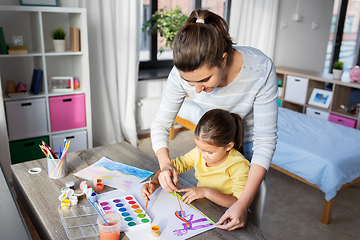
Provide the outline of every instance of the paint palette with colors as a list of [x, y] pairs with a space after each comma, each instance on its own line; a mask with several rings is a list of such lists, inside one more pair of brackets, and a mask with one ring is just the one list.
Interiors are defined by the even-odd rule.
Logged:
[[119, 214], [122, 218], [121, 231], [125, 231], [136, 228], [142, 226], [150, 224], [151, 218], [146, 214], [144, 210], [133, 195], [129, 195], [127, 196], [110, 199], [103, 201], [99, 202], [99, 206], [100, 205], [104, 213], [111, 211]]

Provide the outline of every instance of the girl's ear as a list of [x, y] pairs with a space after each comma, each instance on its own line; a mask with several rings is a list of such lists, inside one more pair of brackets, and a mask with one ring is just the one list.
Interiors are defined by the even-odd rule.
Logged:
[[226, 147], [226, 151], [230, 151], [234, 146], [234, 142], [230, 142]]
[[227, 58], [228, 54], [225, 52], [223, 53], [222, 62], [222, 68], [224, 68], [225, 67], [227, 62]]

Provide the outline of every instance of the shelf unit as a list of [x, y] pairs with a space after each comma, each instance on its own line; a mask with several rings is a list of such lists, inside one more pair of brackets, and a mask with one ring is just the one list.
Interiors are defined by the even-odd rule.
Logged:
[[[334, 80], [332, 74], [320, 73], [313, 72], [280, 66], [276, 67], [277, 79], [283, 80], [283, 94], [278, 98], [281, 102], [280, 106], [300, 112], [306, 114], [306, 108], [308, 107], [332, 114], [336, 114], [336, 115], [357, 121], [356, 125], [356, 129], [360, 130], [360, 114], [352, 114], [344, 110], [339, 106], [344, 105], [348, 105], [350, 100], [350, 96], [353, 89], [360, 89], [360, 83], [350, 83], [344, 82], [340, 80]], [[308, 79], [307, 89], [306, 90], [305, 103], [303, 104], [297, 102], [286, 100], [285, 93], [286, 95], [287, 80], [287, 76], [294, 76]], [[309, 104], [308, 103], [310, 97], [314, 88], [322, 89], [327, 90], [331, 90], [333, 94], [331, 103], [328, 109], [323, 108]], [[341, 77], [349, 79], [349, 77], [344, 75]], [[327, 89], [330, 87], [332, 89]]]
[[[24, 6], [0, 6], [0, 25], [3, 29], [6, 43], [10, 45], [13, 36], [22, 35], [24, 44], [28, 46], [29, 54], [23, 55], [8, 55], [0, 54], [0, 74], [2, 98], [5, 106], [7, 102], [29, 100], [41, 98], [45, 99], [45, 106], [47, 129], [46, 134], [33, 134], [30, 138], [44, 137], [49, 139], [49, 143], [52, 147], [57, 149], [57, 146], [52, 146], [52, 137], [59, 134], [70, 135], [75, 132], [82, 131], [86, 131], [87, 140], [86, 141], [87, 148], [92, 148], [92, 130], [91, 107], [90, 88], [89, 65], [87, 24], [87, 16], [86, 9], [80, 8], [44, 7]], [[51, 123], [49, 98], [60, 96], [66, 96], [70, 97], [76, 94], [83, 94], [85, 105], [85, 118], [86, 124], [84, 127], [55, 132], [51, 130]], [[49, 88], [49, 78], [53, 76], [71, 76], [75, 77], [79, 80], [80, 84], [79, 88], [68, 92], [52, 92]], [[66, 32], [67, 47], [65, 52], [55, 52], [50, 34], [51, 30], [58, 27], [62, 27]], [[17, 98], [9, 98], [6, 93], [6, 85], [7, 81], [21, 82], [27, 85], [28, 96]], [[29, 92], [34, 68], [43, 70], [43, 76], [39, 94], [35, 95]], [[78, 53], [70, 51], [70, 27], [76, 27], [80, 29], [80, 41], [81, 49]], [[19, 137], [13, 138], [8, 133], [8, 139], [10, 144], [14, 141], [25, 140], [25, 138]], [[67, 109], [61, 109], [57, 111], [67, 111]], [[7, 127], [9, 132], [9, 122], [7, 122]]]

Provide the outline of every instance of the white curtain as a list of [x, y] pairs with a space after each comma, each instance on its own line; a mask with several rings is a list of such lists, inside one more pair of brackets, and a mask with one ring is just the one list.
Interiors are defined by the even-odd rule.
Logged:
[[229, 25], [229, 33], [236, 45], [249, 46], [257, 48], [264, 52], [268, 57], [273, 58], [274, 56], [276, 32], [277, 26], [278, 16], [279, 0], [232, 0], [231, 5], [231, 9]]
[[[139, 55], [140, 43], [142, 0], [92, 0], [90, 1], [82, 0], [70, 1], [69, 4], [76, 4], [87, 9], [89, 45], [89, 54], [91, 86], [91, 94], [93, 130], [93, 138], [94, 146], [99, 146], [123, 141], [124, 139], [136, 147], [137, 145], [137, 138], [135, 114], [136, 104], [136, 90], [138, 78]], [[67, 1], [63, 1], [64, 6]]]

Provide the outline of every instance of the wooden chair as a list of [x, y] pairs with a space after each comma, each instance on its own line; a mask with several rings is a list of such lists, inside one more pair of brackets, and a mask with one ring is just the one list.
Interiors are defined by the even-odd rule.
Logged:
[[248, 216], [248, 221], [255, 225], [255, 226], [259, 227], [260, 225], [261, 220], [263, 212], [265, 202], [266, 190], [266, 185], [264, 180], [263, 180], [255, 196], [252, 204], [253, 206], [253, 210]]
[[176, 123], [190, 130], [194, 131], [196, 127], [196, 125], [190, 121], [184, 118], [178, 117], [180, 116], [176, 116], [174, 123], [170, 131], [170, 135], [169, 138], [171, 140], [173, 140], [175, 136], [175, 131], [174, 127], [175, 123]]

